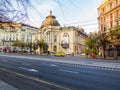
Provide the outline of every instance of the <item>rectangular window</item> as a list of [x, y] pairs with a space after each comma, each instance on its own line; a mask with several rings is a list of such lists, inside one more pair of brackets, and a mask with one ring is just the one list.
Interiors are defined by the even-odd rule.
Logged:
[[110, 28], [114, 27], [113, 26], [113, 22], [110, 23]]
[[118, 19], [119, 15], [119, 10], [117, 10], [116, 12], [116, 16]]
[[105, 13], [105, 9], [103, 7], [102, 12], [103, 13]]
[[104, 21], [105, 23], [106, 19], [104, 16]]
[[120, 3], [118, 1], [120, 0], [116, 0], [116, 6]]
[[104, 25], [104, 33], [106, 31], [106, 27]]
[[112, 3], [110, 3], [110, 10], [113, 8]]
[[55, 34], [54, 38], [54, 42], [57, 42], [57, 36]]
[[117, 23], [115, 24], [120, 25], [120, 21], [119, 20], [115, 22]]
[[113, 14], [111, 12], [110, 17], [110, 21], [114, 20], [113, 19]]
[[103, 25], [101, 25], [101, 31], [103, 31]]
[[116, 25], [119, 25], [119, 21], [116, 21]]

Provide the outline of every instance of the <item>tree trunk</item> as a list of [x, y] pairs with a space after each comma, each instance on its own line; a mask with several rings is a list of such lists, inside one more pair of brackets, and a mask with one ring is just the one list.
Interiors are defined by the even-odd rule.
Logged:
[[42, 47], [40, 47], [40, 55], [42, 55]]
[[103, 58], [106, 58], [105, 51], [105, 46], [103, 46]]

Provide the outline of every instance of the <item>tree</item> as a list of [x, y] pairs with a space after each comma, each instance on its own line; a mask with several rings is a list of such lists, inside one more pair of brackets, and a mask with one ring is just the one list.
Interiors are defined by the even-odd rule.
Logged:
[[25, 43], [25, 47], [28, 47], [30, 50], [31, 53], [32, 49], [32, 42], [27, 42], [29, 43]]
[[110, 31], [111, 38], [113, 42], [113, 43], [118, 42], [120, 41], [120, 25], [116, 26], [112, 29]]
[[97, 45], [98, 46], [97, 38], [98, 40], [97, 33], [91, 33], [88, 37], [85, 42], [86, 46], [88, 46], [88, 50], [87, 50], [89, 54], [96, 54], [98, 51]]
[[13, 43], [12, 46], [24, 47], [25, 45], [25, 43], [21, 41], [17, 41]]
[[27, 18], [28, 20], [28, 14], [27, 9], [29, 8], [30, 4], [30, 0], [14, 0], [14, 2], [11, 0], [0, 0], [0, 21], [11, 21], [9, 22], [14, 21], [19, 21], [24, 20], [24, 22]]
[[[20, 47], [21, 49], [21, 50], [25, 47], [25, 43], [21, 41], [17, 41], [13, 43], [12, 46]], [[25, 51], [20, 51], [23, 53]]]
[[[35, 6], [36, 5], [33, 5], [32, 1], [33, 3], [33, 1], [38, 3], [39, 2], [41, 1], [42, 4], [42, 0], [13, 0], [15, 1], [11, 0], [0, 0], [0, 21], [10, 21], [8, 22], [17, 21], [24, 22], [29, 20], [30, 22], [29, 15], [29, 11], [31, 8], [35, 10], [33, 11], [35, 11], [41, 16], [39, 17], [43, 17], [41, 13], [42, 12], [38, 10]], [[52, 0], [56, 3], [57, 3], [61, 10], [64, 18], [65, 18], [62, 7], [63, 7], [62, 5], [62, 1], [58, 0]], [[67, 1], [69, 2], [73, 5], [75, 3], [70, 0]]]
[[109, 40], [110, 36], [109, 33], [102, 32], [100, 33], [99, 31], [98, 38], [98, 45], [102, 47], [103, 49], [103, 58], [106, 58], [105, 54], [105, 50], [107, 46], [111, 43], [110, 38]]
[[46, 45], [46, 42], [44, 40], [40, 40], [39, 42], [39, 39], [37, 43], [40, 49], [40, 53], [41, 55], [43, 50], [44, 52], [46, 48], [45, 49]]

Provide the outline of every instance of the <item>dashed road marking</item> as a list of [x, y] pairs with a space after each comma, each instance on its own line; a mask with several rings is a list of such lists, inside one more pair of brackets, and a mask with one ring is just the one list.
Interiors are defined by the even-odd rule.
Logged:
[[59, 71], [72, 73], [79, 74], [79, 72], [75, 71], [67, 70], [63, 69], [59, 69]]
[[18, 67], [21, 69], [33, 72], [40, 72], [38, 70], [34, 69], [27, 68], [23, 67]]

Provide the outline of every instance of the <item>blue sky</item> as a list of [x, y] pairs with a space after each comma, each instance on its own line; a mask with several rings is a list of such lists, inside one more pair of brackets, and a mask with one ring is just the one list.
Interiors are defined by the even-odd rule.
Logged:
[[[63, 26], [78, 26], [86, 30], [84, 31], [87, 32], [93, 32], [98, 30], [97, 21], [97, 12], [98, 14], [97, 9], [98, 5], [103, 1], [101, 0], [33, 0], [32, 3], [35, 7], [38, 10], [31, 9], [33, 8], [29, 9], [29, 13], [30, 19], [32, 23], [30, 24], [38, 27], [40, 27], [40, 26], [42, 22], [45, 18], [48, 14], [49, 16], [50, 10], [52, 10], [53, 14], [54, 15], [55, 15], [57, 20], [58, 20], [62, 27]], [[56, 1], [60, 1], [61, 2], [56, 2]]]

